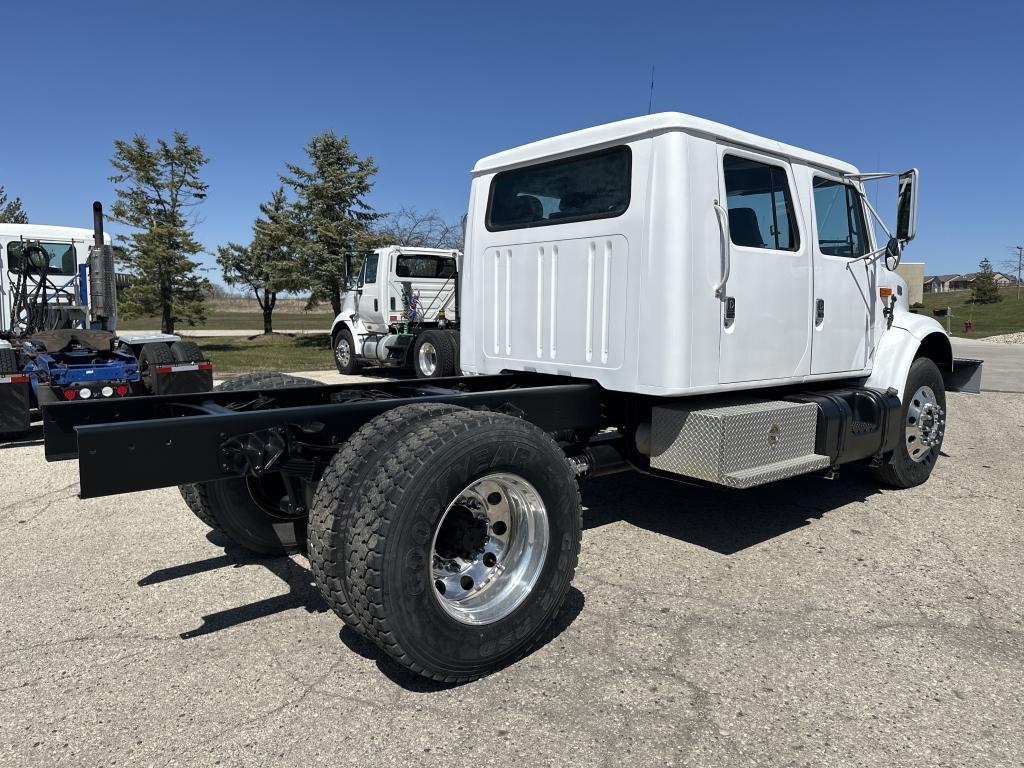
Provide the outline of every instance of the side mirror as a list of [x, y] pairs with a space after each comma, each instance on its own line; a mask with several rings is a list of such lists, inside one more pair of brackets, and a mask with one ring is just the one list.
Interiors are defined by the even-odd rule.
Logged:
[[916, 233], [916, 216], [918, 204], [918, 192], [919, 186], [917, 169], [912, 169], [898, 175], [898, 200], [896, 238], [902, 243], [908, 242], [914, 238]]
[[894, 237], [889, 239], [885, 249], [885, 266], [890, 271], [895, 271], [900, 264], [902, 252], [902, 242], [898, 239]]

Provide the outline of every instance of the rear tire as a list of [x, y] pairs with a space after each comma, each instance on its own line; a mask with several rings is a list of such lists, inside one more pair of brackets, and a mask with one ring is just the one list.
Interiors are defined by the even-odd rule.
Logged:
[[349, 604], [346, 565], [346, 537], [368, 477], [372, 477], [397, 443], [421, 423], [436, 416], [460, 410], [457, 406], [434, 403], [401, 406], [380, 415], [363, 425], [332, 458], [318, 486], [310, 512], [308, 530], [308, 557], [314, 580], [327, 603], [350, 627], [363, 631]]
[[138, 357], [141, 381], [147, 393], [153, 394], [155, 390], [154, 385], [154, 367], [165, 365], [172, 365], [175, 361], [170, 348], [165, 342], [152, 342], [143, 345]]
[[530, 423], [503, 414], [461, 411], [429, 419], [398, 443], [367, 486], [349, 530], [347, 556], [349, 600], [366, 636], [404, 667], [429, 678], [450, 683], [469, 681], [507, 665], [532, 650], [556, 615], [568, 591], [578, 558], [581, 535], [581, 505], [577, 484], [560, 448], [546, 433]]
[[454, 356], [454, 348], [446, 332], [434, 330], [427, 330], [417, 336], [412, 350], [412, 367], [417, 378], [438, 378], [453, 375], [455, 369]]
[[19, 373], [18, 353], [13, 349], [8, 348], [4, 348], [0, 350], [0, 375]]
[[450, 375], [461, 375], [461, 371], [460, 348], [459, 344], [460, 340], [458, 330], [447, 330], [443, 332], [449, 343], [451, 349], [452, 359], [452, 369]]
[[[203, 522], [213, 529], [222, 532], [241, 546], [259, 553], [277, 555], [300, 551], [305, 541], [305, 518], [301, 517], [301, 527], [292, 521], [290, 525], [283, 525], [281, 517], [270, 514], [253, 500], [246, 478], [232, 478], [227, 480], [178, 486], [187, 507]], [[291, 387], [318, 385], [314, 380], [273, 372], [258, 372], [236, 376], [215, 387], [214, 391], [236, 391], [252, 389], [275, 389]], [[299, 526], [303, 531], [295, 533]]]
[[180, 340], [170, 344], [170, 350], [173, 358], [176, 362], [185, 363], [192, 363], [207, 362], [201, 347], [196, 342], [185, 340]]
[[351, 331], [346, 327], [342, 327], [335, 335], [332, 341], [332, 347], [337, 370], [344, 375], [355, 375], [361, 366], [357, 359], [355, 343]]
[[887, 462], [874, 470], [875, 477], [884, 484], [897, 488], [910, 488], [924, 483], [930, 475], [940, 454], [945, 428], [946, 399], [943, 381], [940, 371], [931, 359], [922, 357], [913, 361], [902, 394], [903, 404], [901, 410], [900, 443]]

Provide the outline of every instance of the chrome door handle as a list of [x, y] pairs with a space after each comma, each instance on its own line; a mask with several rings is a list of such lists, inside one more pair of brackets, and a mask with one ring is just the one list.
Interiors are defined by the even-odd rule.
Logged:
[[717, 298], [721, 298], [725, 292], [725, 287], [730, 275], [731, 266], [730, 251], [730, 245], [731, 241], [729, 228], [728, 213], [716, 200], [714, 203], [714, 208], [719, 225], [720, 231], [720, 244], [721, 252], [724, 262], [719, 282], [714, 287], [714, 294]]

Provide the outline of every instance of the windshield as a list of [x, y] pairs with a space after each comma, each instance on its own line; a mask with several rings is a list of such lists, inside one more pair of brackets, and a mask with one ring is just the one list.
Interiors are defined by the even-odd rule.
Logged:
[[49, 256], [47, 273], [51, 275], [76, 275], [78, 267], [75, 246], [69, 243], [62, 243], [38, 241], [11, 241], [7, 247], [7, 269], [11, 272], [26, 272], [38, 275], [41, 271], [41, 255], [34, 246], [38, 246], [45, 250]]
[[400, 278], [411, 278], [416, 279], [433, 278], [448, 279], [454, 275], [456, 269], [455, 258], [431, 255], [403, 255], [397, 256], [396, 267], [396, 276]]

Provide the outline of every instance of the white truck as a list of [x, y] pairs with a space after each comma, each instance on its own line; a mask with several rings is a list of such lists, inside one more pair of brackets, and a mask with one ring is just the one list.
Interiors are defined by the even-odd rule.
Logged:
[[946, 389], [978, 390], [981, 362], [955, 360], [948, 337], [933, 319], [910, 312], [905, 284], [893, 271], [915, 228], [918, 173], [900, 173], [895, 233], [877, 243], [862, 173], [845, 162], [687, 115], [666, 113], [617, 122], [530, 144], [482, 159], [474, 167], [460, 284], [461, 377], [327, 386], [277, 375], [242, 377], [209, 394], [148, 398], [117, 404], [57, 404], [46, 409], [45, 443], [48, 458], [78, 457], [83, 498], [178, 484], [195, 514], [249, 550], [276, 555], [305, 551], [323, 597], [342, 619], [410, 671], [448, 682], [471, 680], [529, 653], [559, 610], [576, 567], [582, 533], [578, 479], [625, 470], [748, 493], [765, 483], [801, 474], [833, 477], [842, 465], [861, 464], [887, 486], [906, 489], [926, 481], [939, 457], [946, 426]]
[[377, 249], [365, 255], [355, 286], [344, 292], [341, 309], [330, 330], [336, 366], [341, 374], [354, 374], [362, 365], [410, 367], [419, 378], [435, 378], [455, 375], [458, 371], [459, 348], [456, 277], [460, 255], [459, 251], [413, 247], [391, 246]]

